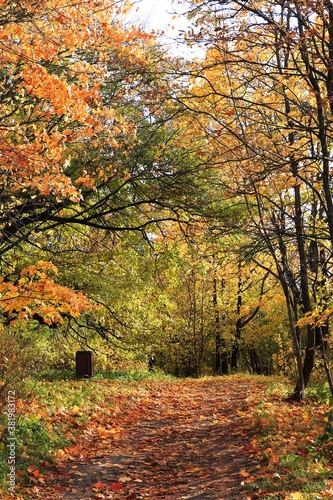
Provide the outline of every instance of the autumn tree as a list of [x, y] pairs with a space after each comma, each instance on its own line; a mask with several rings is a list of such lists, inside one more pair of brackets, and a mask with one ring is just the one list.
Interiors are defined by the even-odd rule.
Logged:
[[[9, 321], [20, 315], [21, 302], [15, 300], [29, 284], [32, 268], [25, 275], [24, 265], [15, 260], [35, 245], [55, 251], [59, 246], [62, 230], [79, 234], [86, 227], [114, 234], [135, 230], [146, 239], [146, 228], [165, 219], [180, 219], [190, 198], [192, 168], [186, 160], [187, 152], [179, 147], [174, 155], [171, 147], [176, 131], [168, 122], [175, 111], [168, 99], [172, 87], [170, 78], [165, 76], [161, 61], [161, 53], [149, 35], [128, 23], [127, 13], [130, 7], [129, 3], [94, 0], [79, 3], [62, 1], [14, 2], [4, 0], [1, 5], [1, 66], [0, 70], [1, 130], [0, 147], [1, 159], [1, 236], [0, 251], [3, 258], [2, 304]], [[23, 316], [45, 317], [41, 310], [24, 306]], [[36, 280], [42, 288], [41, 273], [45, 273], [45, 263], [36, 267]], [[48, 288], [48, 292], [56, 304], [58, 290]], [[88, 301], [80, 294], [81, 305], [88, 308]]]
[[[255, 372], [274, 371], [280, 369], [271, 356], [279, 354], [278, 340], [271, 349], [267, 340], [265, 349], [262, 336], [258, 334], [257, 339], [251, 324], [260, 313], [261, 322], [260, 331], [265, 331], [280, 338], [277, 326], [264, 310], [271, 299], [280, 289], [273, 280], [267, 280], [266, 272], [256, 265], [243, 259], [240, 274], [239, 258], [236, 247], [237, 240], [233, 234], [227, 238], [218, 233], [214, 234], [208, 222], [203, 220], [195, 225], [186, 226], [183, 231], [176, 224], [164, 224], [164, 237], [156, 238], [153, 249], [156, 255], [156, 271], [150, 288], [154, 289], [155, 299], [150, 299], [150, 306], [154, 308], [154, 314], [161, 321], [150, 340], [158, 366], [179, 375], [199, 376], [206, 373], [226, 374], [244, 368]], [[251, 364], [250, 356], [257, 361]], [[264, 330], [264, 323], [269, 326]]]
[[[213, 169], [220, 169], [220, 186], [224, 196], [245, 201], [251, 222], [244, 230], [252, 239], [249, 252], [254, 256], [258, 250], [267, 252], [269, 263], [272, 256], [275, 268], [265, 265], [279, 279], [284, 290], [289, 312], [299, 370], [299, 378], [295, 392], [297, 398], [302, 398], [313, 368], [316, 347], [324, 343], [316, 337], [317, 327], [327, 327], [327, 320], [331, 312], [331, 302], [327, 279], [331, 264], [332, 230], [332, 204], [331, 181], [329, 169], [331, 140], [330, 117], [332, 110], [332, 55], [331, 50], [333, 5], [329, 2], [263, 2], [223, 1], [197, 3], [191, 2], [191, 17], [195, 17], [198, 28], [187, 35], [190, 40], [205, 43], [208, 48], [205, 59], [194, 64], [187, 76], [193, 83], [181, 102], [196, 115], [196, 132], [211, 153], [206, 156]], [[304, 338], [300, 325], [306, 330]], [[302, 362], [303, 347], [306, 355]], [[308, 319], [298, 322], [302, 316]]]

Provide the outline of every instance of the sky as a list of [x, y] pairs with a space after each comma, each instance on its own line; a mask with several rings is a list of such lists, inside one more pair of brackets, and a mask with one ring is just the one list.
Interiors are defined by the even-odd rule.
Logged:
[[144, 27], [148, 32], [150, 29], [159, 30], [163, 30], [165, 34], [164, 38], [166, 42], [172, 44], [173, 48], [172, 50], [181, 55], [188, 54], [189, 50], [187, 47], [185, 49], [185, 43], [180, 43], [176, 46], [172, 42], [179, 34], [179, 30], [187, 31], [190, 24], [185, 15], [183, 14], [174, 19], [175, 13], [185, 13], [185, 7], [169, 0], [135, 0], [135, 6], [138, 10], [135, 16], [137, 19], [141, 19]]
[[183, 29], [188, 25], [188, 23], [185, 16], [176, 20], [172, 19], [174, 13], [184, 12], [185, 9], [170, 0], [135, 0], [135, 4], [138, 9], [138, 14], [147, 24], [147, 26], [153, 29], [167, 29], [169, 24], [175, 24]]

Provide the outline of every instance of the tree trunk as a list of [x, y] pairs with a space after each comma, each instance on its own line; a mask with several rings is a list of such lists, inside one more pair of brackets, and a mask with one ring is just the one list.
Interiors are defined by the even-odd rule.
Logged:
[[[310, 313], [312, 309], [309, 288], [308, 271], [307, 254], [306, 256], [304, 230], [302, 216], [302, 206], [301, 191], [299, 183], [297, 181], [294, 188], [295, 227], [300, 269], [301, 301], [303, 309], [303, 314]], [[303, 367], [303, 381], [299, 380], [296, 385], [295, 391], [297, 394], [302, 384], [304, 384], [304, 388], [306, 388], [309, 382], [314, 365], [315, 359], [315, 330], [312, 325], [307, 325], [307, 333], [306, 352]], [[298, 164], [292, 160], [292, 172], [296, 181], [298, 172]], [[294, 143], [292, 139], [290, 143]]]
[[242, 276], [241, 262], [239, 259], [238, 266], [238, 280], [237, 303], [237, 313], [236, 330], [234, 339], [232, 347], [231, 360], [231, 370], [236, 373], [238, 368], [239, 344], [243, 325], [241, 316], [242, 300], [243, 287]]
[[221, 358], [221, 339], [220, 322], [220, 318], [218, 306], [217, 291], [217, 283], [216, 270], [214, 267], [213, 286], [213, 301], [215, 320], [215, 375], [222, 375]]

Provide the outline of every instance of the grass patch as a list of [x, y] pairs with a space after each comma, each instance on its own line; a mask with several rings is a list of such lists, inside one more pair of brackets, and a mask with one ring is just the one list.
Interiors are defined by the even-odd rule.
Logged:
[[[150, 380], [176, 380], [172, 375], [167, 375], [161, 371], [157, 370], [148, 371], [138, 370], [113, 371], [101, 370], [97, 370], [91, 380], [115, 380], [132, 382]], [[30, 373], [30, 377], [35, 380], [62, 381], [79, 380], [74, 370], [46, 370], [44, 371]]]
[[326, 383], [311, 383], [308, 387], [306, 391], [306, 395], [307, 399], [311, 399], [314, 402], [320, 404], [331, 405], [332, 403], [332, 396], [330, 390], [330, 388], [328, 382], [324, 382]]

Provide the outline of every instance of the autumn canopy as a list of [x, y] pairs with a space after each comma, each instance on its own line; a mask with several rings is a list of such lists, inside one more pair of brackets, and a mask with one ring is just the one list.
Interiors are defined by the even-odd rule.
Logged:
[[144, 360], [153, 353], [160, 367], [178, 375], [199, 375], [213, 370], [218, 374], [244, 369], [257, 373], [292, 372], [296, 382], [295, 397], [301, 400], [316, 363], [329, 376], [330, 319], [333, 309], [331, 278], [332, 270], [333, 210], [331, 168], [333, 92], [333, 4], [329, 1], [188, 1], [189, 30], [177, 40], [200, 49], [198, 58], [183, 59], [164, 46], [159, 36], [146, 33], [135, 16], [135, 9], [127, 1], [97, 0], [43, 0], [23, 1], [0, 0], [0, 116], [1, 236], [0, 303], [4, 328], [10, 328], [22, 320], [37, 328], [53, 327], [67, 338], [68, 331], [81, 341], [96, 341], [96, 334], [111, 342], [118, 356], [122, 348], [130, 359]]

